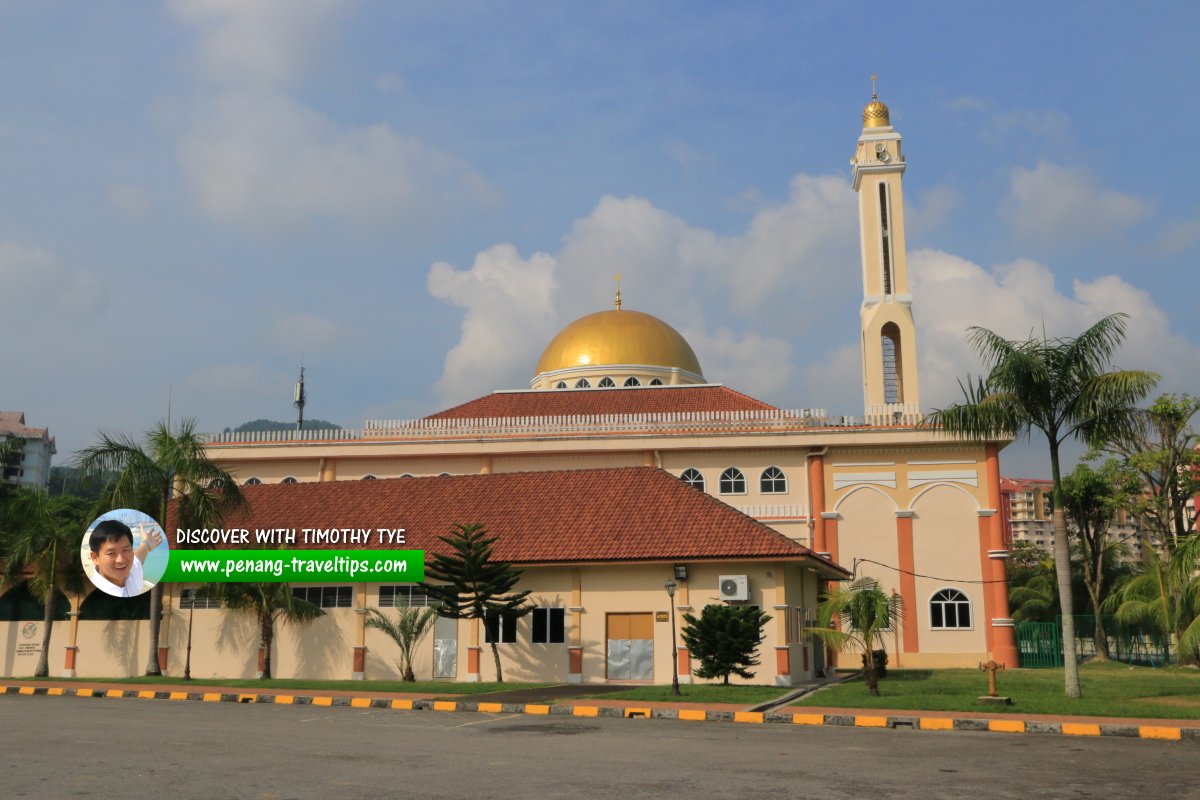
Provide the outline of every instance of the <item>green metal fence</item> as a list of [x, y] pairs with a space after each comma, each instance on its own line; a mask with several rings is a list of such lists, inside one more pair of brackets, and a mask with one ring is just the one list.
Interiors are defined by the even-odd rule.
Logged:
[[[1061, 632], [1061, 616], [1054, 622], [1017, 622], [1015, 628], [1021, 668], [1060, 668], [1064, 665]], [[1114, 617], [1104, 616], [1103, 620], [1110, 658], [1127, 663], [1162, 667], [1166, 661], [1166, 649], [1160, 637], [1145, 633], [1139, 630], [1118, 625]], [[1087, 658], [1096, 655], [1094, 615], [1074, 615], [1077, 659]]]
[[1015, 626], [1020, 663], [1021, 668], [1050, 668], [1063, 666], [1062, 644], [1059, 624], [1055, 622], [1017, 622]]

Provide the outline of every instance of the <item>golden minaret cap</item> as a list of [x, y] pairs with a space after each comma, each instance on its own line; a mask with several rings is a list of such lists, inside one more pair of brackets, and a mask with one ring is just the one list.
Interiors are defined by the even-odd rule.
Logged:
[[863, 128], [890, 127], [890, 117], [888, 107], [878, 99], [875, 87], [877, 75], [871, 75], [872, 83], [872, 101], [866, 105], [862, 114]]

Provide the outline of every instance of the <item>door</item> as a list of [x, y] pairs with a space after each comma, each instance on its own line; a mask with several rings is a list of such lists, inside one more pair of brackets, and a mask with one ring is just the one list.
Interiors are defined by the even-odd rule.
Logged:
[[606, 626], [607, 634], [607, 679], [612, 680], [653, 680], [653, 615], [648, 613], [607, 614]]
[[434, 657], [433, 678], [457, 678], [457, 639], [458, 619], [439, 616], [435, 623]]

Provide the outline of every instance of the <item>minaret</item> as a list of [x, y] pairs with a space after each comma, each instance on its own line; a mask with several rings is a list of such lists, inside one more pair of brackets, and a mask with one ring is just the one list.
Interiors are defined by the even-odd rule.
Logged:
[[859, 197], [860, 237], [864, 294], [861, 311], [864, 400], [867, 413], [890, 412], [920, 409], [914, 326], [907, 272], [901, 178], [905, 169], [900, 136], [891, 126], [888, 107], [877, 98], [874, 74], [872, 100], [862, 111], [863, 127], [852, 163], [853, 187]]

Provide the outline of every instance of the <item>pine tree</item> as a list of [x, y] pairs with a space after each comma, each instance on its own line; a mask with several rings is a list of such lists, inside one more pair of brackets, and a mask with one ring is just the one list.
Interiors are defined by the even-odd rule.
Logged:
[[749, 680], [756, 674], [746, 669], [760, 664], [755, 655], [763, 639], [762, 627], [772, 618], [753, 606], [714, 605], [705, 606], [699, 619], [689, 613], [682, 615], [686, 624], [681, 635], [691, 654], [701, 662], [695, 673], [700, 678], [722, 678], [724, 685], [728, 685], [731, 673]]
[[491, 536], [482, 523], [462, 524], [456, 523], [450, 535], [438, 538], [450, 548], [450, 554], [436, 553], [425, 567], [425, 576], [439, 583], [424, 583], [424, 588], [432, 603], [439, 604], [439, 615], [457, 619], [479, 619], [494, 631], [489, 637], [496, 670], [497, 682], [504, 682], [497, 644], [505, 620], [518, 618], [531, 612], [533, 608], [525, 603], [531, 590], [512, 592], [523, 572], [508, 563], [492, 560], [493, 546], [498, 537]]

